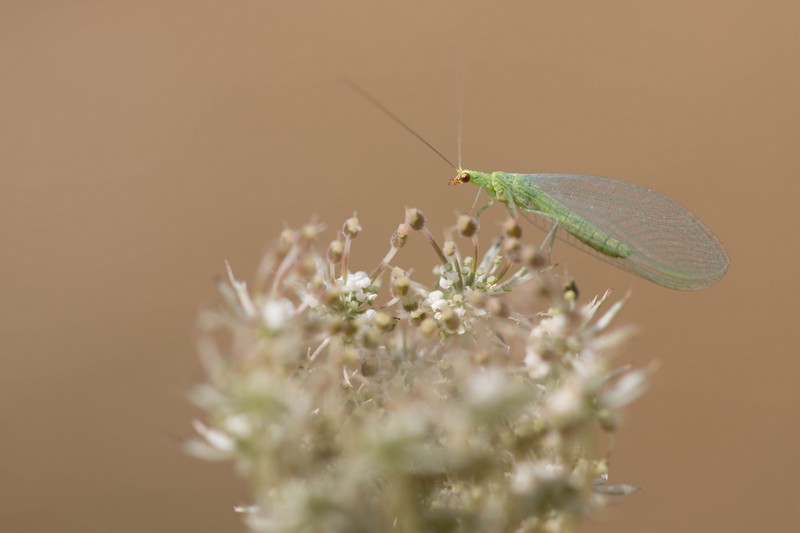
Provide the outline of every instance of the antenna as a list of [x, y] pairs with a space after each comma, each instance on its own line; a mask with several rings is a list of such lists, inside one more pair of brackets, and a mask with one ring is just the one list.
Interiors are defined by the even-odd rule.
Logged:
[[463, 130], [463, 120], [465, 92], [465, 72], [466, 68], [465, 64], [464, 47], [462, 42], [460, 50], [457, 85], [457, 143], [458, 169], [462, 168], [462, 152]]
[[454, 169], [459, 169], [454, 164], [430, 143], [404, 122], [372, 95], [364, 89], [351, 80], [344, 78], [342, 81], [350, 87], [351, 89], [371, 103], [386, 115], [410, 133], [429, 148], [450, 166]]

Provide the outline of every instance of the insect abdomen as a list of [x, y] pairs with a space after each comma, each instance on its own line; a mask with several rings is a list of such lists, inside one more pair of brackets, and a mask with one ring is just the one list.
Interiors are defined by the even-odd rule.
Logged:
[[[607, 256], [617, 258], [623, 258], [628, 257], [631, 253], [631, 249], [619, 241], [598, 230], [584, 221], [583, 229], [578, 233], [571, 231], [569, 227], [563, 226], [570, 234], [588, 246]], [[587, 233], [587, 226], [594, 229]]]
[[632, 252], [631, 248], [623, 243], [604, 232], [580, 216], [573, 213], [541, 191], [537, 191], [530, 199], [527, 210], [539, 214], [544, 215], [557, 223], [561, 229], [565, 230], [582, 243], [607, 256], [615, 258], [624, 258], [630, 256]]

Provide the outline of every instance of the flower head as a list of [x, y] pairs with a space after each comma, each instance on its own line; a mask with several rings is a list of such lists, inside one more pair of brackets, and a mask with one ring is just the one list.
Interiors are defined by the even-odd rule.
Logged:
[[[621, 302], [599, 315], [609, 294], [580, 305], [574, 285], [564, 285], [547, 262], [546, 255], [524, 245], [521, 226], [514, 219], [505, 224], [501, 233], [479, 256], [477, 219], [461, 216], [440, 247], [419, 210], [411, 208], [392, 236], [384, 259], [371, 271], [350, 270], [351, 246], [363, 229], [355, 215], [345, 222], [338, 236], [319, 252], [315, 243], [323, 229], [312, 223], [298, 231], [286, 230], [260, 267], [251, 288], [230, 274], [221, 289], [228, 306], [203, 313], [201, 351], [209, 382], [197, 388], [193, 397], [207, 413], [207, 421], [194, 424], [199, 437], [186, 447], [199, 458], [233, 460], [252, 484], [254, 505], [246, 507], [246, 522], [252, 531], [324, 530], [328, 531], [437, 530], [465, 526], [474, 531], [550, 530], [576, 523], [616, 488], [606, 486], [607, 462], [594, 454], [596, 428], [615, 432], [618, 411], [643, 392], [647, 372], [613, 365], [613, 349], [625, 339], [622, 330], [608, 330]], [[436, 262], [434, 279], [429, 284], [394, 263], [398, 251], [419, 234], [431, 244]], [[468, 239], [463, 251], [459, 239]]]

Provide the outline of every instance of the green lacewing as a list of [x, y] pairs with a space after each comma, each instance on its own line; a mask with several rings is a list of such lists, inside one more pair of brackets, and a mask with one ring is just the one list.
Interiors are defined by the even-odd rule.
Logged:
[[369, 93], [353, 82], [345, 81], [356, 91], [432, 150], [458, 172], [449, 184], [474, 183], [489, 195], [491, 202], [478, 213], [496, 201], [506, 203], [512, 212], [534, 215], [551, 223], [556, 236], [614, 265], [660, 285], [677, 290], [696, 290], [709, 287], [721, 279], [727, 270], [729, 261], [723, 246], [710, 230], [697, 218], [674, 200], [656, 191], [636, 184], [614, 179], [588, 175], [551, 173], [523, 174], [498, 171], [485, 172], [463, 169], [452, 162]]
[[517, 210], [549, 220], [564, 232], [555, 234], [612, 264], [665, 287], [681, 290], [695, 290], [709, 287], [721, 279], [728, 267], [728, 257], [720, 242], [702, 222], [674, 200], [654, 190], [635, 184], [603, 177], [575, 174], [519, 174], [496, 171], [489, 173], [461, 169], [450, 184], [474, 183], [487, 192], [491, 199], [505, 202], [512, 211]]

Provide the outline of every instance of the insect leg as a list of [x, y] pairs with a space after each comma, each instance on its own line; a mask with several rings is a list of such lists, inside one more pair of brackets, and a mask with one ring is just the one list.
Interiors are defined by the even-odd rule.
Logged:
[[552, 250], [554, 244], [557, 231], [559, 227], [558, 222], [554, 219], [553, 224], [551, 229], [545, 238], [542, 245], [543, 246], [547, 245], [548, 255], [550, 257]]
[[506, 204], [510, 215], [515, 219], [517, 219], [517, 215], [519, 211], [515, 202], [512, 195], [506, 193]]
[[482, 187], [478, 187], [478, 190], [472, 205], [470, 209], [471, 210], [475, 209], [476, 206], [481, 193], [483, 189]]
[[479, 228], [480, 226], [480, 215], [487, 209], [493, 205], [494, 201], [494, 199], [490, 199], [490, 201], [476, 212], [476, 219], [478, 226]]
[[[544, 239], [540, 248], [547, 247], [547, 256], [551, 254], [559, 224], [556, 218], [540, 212], [535, 212], [535, 214], [546, 220], [552, 220], [552, 226]], [[520, 214], [528, 221], [544, 230], [544, 223], [539, 223], [528, 216], [524, 211], [520, 210]]]

